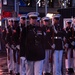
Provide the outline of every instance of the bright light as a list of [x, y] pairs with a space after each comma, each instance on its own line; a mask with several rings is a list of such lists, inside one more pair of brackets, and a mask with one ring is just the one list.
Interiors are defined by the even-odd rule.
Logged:
[[37, 4], [39, 4], [41, 0], [38, 0]]
[[1, 8], [0, 10], [0, 15], [1, 13]]
[[49, 12], [46, 16], [47, 18], [48, 16], [51, 20], [54, 14], [50, 13]]
[[31, 3], [28, 3], [28, 7], [30, 4]]
[[63, 3], [62, 5], [64, 6], [66, 4]]
[[41, 6], [41, 2], [40, 1], [42, 0], [38, 0], [37, 5], [38, 3], [39, 8]]
[[1, 22], [0, 20], [0, 27], [2, 23]]
[[7, 5], [7, 0], [3, 0], [3, 5]]
[[2, 3], [0, 1], [0, 9], [2, 7]]

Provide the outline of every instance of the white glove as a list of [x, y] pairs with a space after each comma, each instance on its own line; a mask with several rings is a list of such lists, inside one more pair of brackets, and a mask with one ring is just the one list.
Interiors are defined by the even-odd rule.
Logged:
[[54, 43], [51, 47], [54, 49], [55, 49], [55, 45]]
[[8, 44], [5, 45], [7, 46], [5, 47], [10, 48]]
[[16, 47], [19, 51], [20, 49], [20, 45], [17, 45]]
[[71, 45], [74, 46], [75, 42], [73, 41], [72, 40]]
[[11, 45], [11, 48], [15, 50], [16, 49], [14, 45]]
[[54, 27], [54, 31], [57, 35], [57, 30], [55, 29], [55, 25]]
[[46, 32], [44, 32], [44, 36], [46, 36]]
[[63, 41], [67, 40], [65, 39], [67, 38], [63, 37]]
[[27, 60], [26, 57], [20, 57], [23, 61], [24, 59], [26, 64], [27, 64]]
[[64, 46], [67, 48], [68, 48], [68, 44], [67, 42]]

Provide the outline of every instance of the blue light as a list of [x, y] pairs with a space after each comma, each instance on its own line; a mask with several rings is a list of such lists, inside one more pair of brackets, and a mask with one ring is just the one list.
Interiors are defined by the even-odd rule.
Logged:
[[20, 2], [19, 6], [26, 6], [25, 2], [23, 2], [23, 0], [18, 1]]

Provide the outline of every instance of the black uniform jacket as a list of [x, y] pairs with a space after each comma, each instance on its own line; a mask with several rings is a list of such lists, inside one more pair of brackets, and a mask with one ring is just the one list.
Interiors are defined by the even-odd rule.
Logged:
[[26, 40], [25, 44], [26, 48], [26, 56], [27, 60], [31, 61], [35, 61], [42, 60], [45, 58], [45, 51], [43, 43], [44, 39], [43, 38], [43, 33], [40, 27], [34, 26], [36, 25], [32, 26], [34, 25], [29, 25], [27, 28]]
[[72, 27], [67, 27], [66, 30], [66, 39], [70, 49], [72, 47], [71, 43], [73, 40], [72, 36], [73, 34]]
[[8, 26], [7, 29], [8, 29], [8, 33], [6, 33], [6, 41], [10, 46], [12, 43], [12, 27]]
[[65, 36], [64, 31], [60, 26], [61, 25], [55, 25], [55, 30], [56, 28], [57, 33], [54, 33], [54, 40], [55, 46], [55, 50], [63, 50], [63, 37]]
[[6, 28], [4, 28], [2, 32], [2, 35], [3, 43], [6, 44]]
[[26, 35], [26, 27], [25, 26], [20, 28], [22, 28], [22, 31], [20, 33], [21, 37], [20, 35], [20, 57], [25, 57], [26, 55], [25, 56], [26, 51], [25, 53], [26, 49], [25, 47]]
[[[20, 35], [20, 27], [19, 26], [15, 27], [17, 26], [13, 26], [12, 35], [12, 44], [19, 45], [20, 43], [20, 39], [19, 41]], [[15, 29], [16, 32], [14, 32]]]
[[[45, 47], [45, 51], [47, 49], [51, 49], [52, 43], [52, 39], [51, 39], [53, 34], [53, 30], [52, 26], [48, 27], [49, 26], [45, 26], [41, 27], [43, 28], [44, 36], [45, 41], [44, 39], [44, 41], [45, 45], [44, 43]], [[49, 30], [49, 32], [46, 31]]]

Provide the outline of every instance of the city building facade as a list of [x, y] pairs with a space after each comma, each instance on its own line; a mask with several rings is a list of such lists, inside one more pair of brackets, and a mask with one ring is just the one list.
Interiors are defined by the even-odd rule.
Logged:
[[29, 12], [35, 12], [35, 11], [40, 13], [40, 15], [41, 17], [46, 15], [47, 13], [54, 14], [58, 13], [58, 11], [56, 11], [60, 8], [64, 8], [71, 7], [73, 6], [74, 8], [75, 4], [75, 1], [73, 0], [0, 0], [1, 5], [2, 5], [0, 9], [1, 14], [0, 12], [2, 19], [8, 17], [12, 17], [10, 16], [14, 17], [15, 15], [15, 17], [21, 14], [27, 14]]

